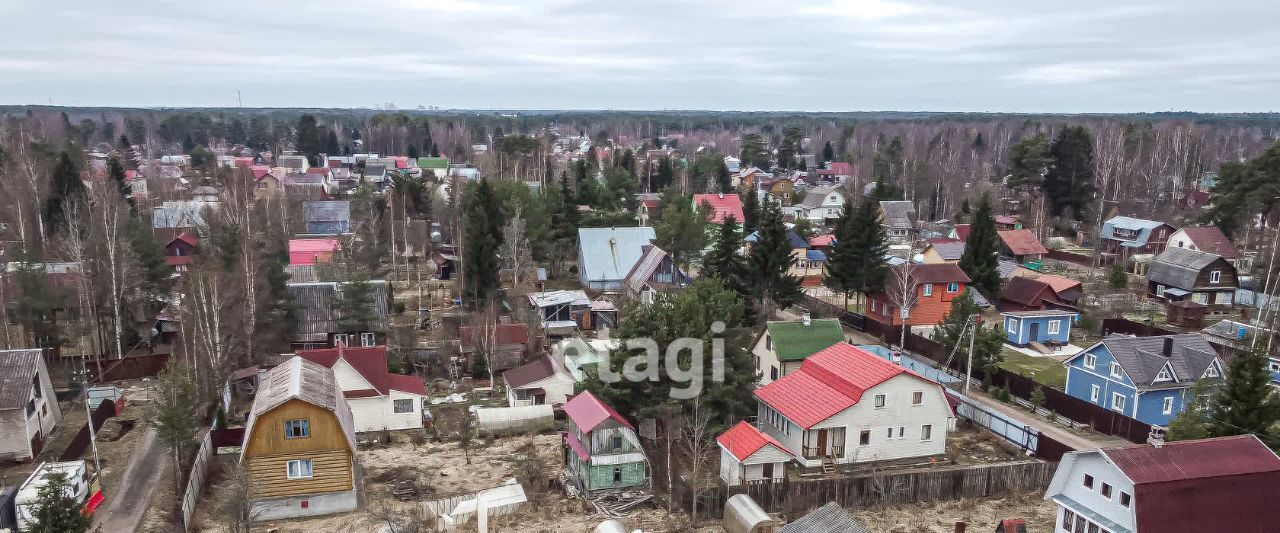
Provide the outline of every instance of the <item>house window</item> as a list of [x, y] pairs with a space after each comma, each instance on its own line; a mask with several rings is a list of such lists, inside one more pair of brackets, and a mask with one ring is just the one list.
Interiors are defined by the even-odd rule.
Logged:
[[771, 335], [766, 335], [766, 348], [767, 350], [771, 350], [773, 349], [772, 344], [772, 340]]
[[931, 440], [931, 435], [932, 425], [921, 425], [921, 434], [920, 441], [927, 441]]
[[1275, 373], [1280, 372], [1280, 362], [1270, 361], [1268, 367], [1269, 367], [1269, 371]]
[[948, 293], [955, 293], [959, 291], [959, 282], [952, 282], [948, 283], [946, 291]]
[[284, 423], [284, 431], [286, 439], [298, 438], [304, 438], [309, 437], [309, 423], [307, 419], [298, 419], [294, 420], [286, 420]]
[[1174, 401], [1174, 397], [1167, 397], [1163, 399], [1162, 408], [1162, 414], [1166, 415], [1170, 415], [1173, 413]]
[[1168, 368], [1166, 367], [1159, 372], [1154, 381], [1168, 381], [1172, 379], [1170, 374]]
[[925, 297], [930, 297], [932, 294], [932, 284], [924, 284], [922, 287], [922, 295]]
[[1221, 271], [1216, 271], [1210, 271], [1210, 283], [1216, 284], [1221, 282]]
[[1208, 305], [1208, 294], [1204, 293], [1196, 293], [1192, 295], [1192, 301], [1199, 304]]
[[1017, 334], [1017, 321], [1011, 318], [1006, 321], [1008, 333]]
[[335, 347], [340, 343], [345, 346], [351, 346], [351, 335], [347, 334], [334, 334], [334, 338], [333, 342]]
[[883, 394], [879, 394], [874, 396], [874, 408], [884, 408], [886, 404], [886, 396]]
[[311, 478], [313, 473], [311, 459], [302, 459], [300, 460], [289, 460], [287, 463], [287, 479], [300, 479]]
[[774, 367], [771, 367], [771, 370], [770, 375], [772, 380], [776, 380], [779, 379], [779, 373], [778, 369], [775, 365]]
[[871, 303], [871, 311], [874, 312], [878, 310], [878, 302], [874, 300]]
[[1131, 505], [1131, 496], [1129, 493], [1121, 491], [1119, 500], [1120, 505], [1128, 509]]
[[905, 434], [905, 428], [904, 426], [900, 426], [899, 428], [898, 426], [897, 438], [902, 439], [900, 438], [904, 438]]
[[1155, 290], [1155, 295], [1158, 297], [1163, 297], [1165, 288], [1162, 284], [1157, 284]]
[[1083, 481], [1083, 486], [1088, 489], [1092, 490], [1094, 486], [1094, 477], [1089, 474], [1084, 474]]
[[1216, 366], [1211, 364], [1208, 368], [1206, 372], [1206, 376], [1211, 378], [1220, 377]]
[[890, 440], [894, 438], [894, 428], [892, 427], [888, 427], [889, 428], [886, 428], [887, 432], [886, 434], [886, 438]]
[[376, 345], [376, 333], [360, 333], [360, 342], [362, 347], [371, 347]]
[[1050, 320], [1047, 324], [1047, 328], [1048, 334], [1055, 335], [1060, 333], [1061, 324], [1061, 320]]
[[859, 446], [868, 446], [871, 442], [871, 430], [867, 429], [860, 430], [859, 441]]
[[32, 379], [33, 391], [34, 397], [38, 399], [42, 398], [42, 389], [40, 383], [40, 377], [37, 373]]
[[916, 391], [912, 393], [912, 405], [921, 405], [923, 402], [923, 391]]
[[1086, 354], [1084, 358], [1084, 367], [1088, 369], [1095, 369], [1096, 365], [1096, 356], [1092, 354]]
[[1123, 412], [1125, 408], [1126, 398], [1123, 394], [1119, 393], [1113, 393], [1112, 401], [1111, 403], [1114, 410]]
[[1099, 401], [1100, 393], [1100, 387], [1097, 385], [1091, 385], [1090, 398], [1091, 402], [1096, 403]]
[[615, 466], [614, 470], [613, 481], [616, 484], [620, 484], [622, 481], [622, 470], [620, 466]]
[[411, 413], [413, 410], [413, 399], [398, 399], [393, 401], [393, 413], [399, 414], [406, 413]]
[[1075, 519], [1075, 515], [1072, 511], [1064, 509], [1063, 513], [1062, 528], [1065, 531], [1070, 532], [1073, 527]]
[[1119, 364], [1115, 362], [1111, 362], [1109, 367], [1110, 371], [1110, 376], [1114, 378], [1121, 378], [1122, 376], [1121, 368]]
[[623, 447], [623, 436], [619, 435], [612, 436], [611, 449], [614, 450], [621, 450]]
[[1105, 482], [1101, 484], [1100, 493], [1103, 498], [1110, 499], [1112, 494], [1112, 486]]
[[26, 408], [26, 415], [28, 418], [35, 414], [35, 403], [34, 399], [30, 399], [27, 403]]

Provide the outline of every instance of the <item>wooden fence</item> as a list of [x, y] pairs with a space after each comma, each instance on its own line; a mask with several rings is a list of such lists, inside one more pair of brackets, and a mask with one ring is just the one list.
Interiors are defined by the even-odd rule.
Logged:
[[[801, 480], [708, 489], [701, 494], [699, 500], [699, 516], [722, 517], [725, 503], [729, 495], [746, 493], [768, 512], [785, 514], [789, 518], [798, 517], [828, 502], [835, 502], [846, 508], [862, 508], [879, 505], [897, 505], [921, 502], [953, 500], [965, 498], [988, 499], [1046, 490], [1057, 465], [1036, 460], [1005, 464], [947, 467], [898, 473], [869, 474], [831, 479]], [[681, 508], [691, 510], [692, 494], [687, 486], [677, 483], [675, 497]]]
[[94, 375], [101, 376], [101, 381], [111, 381], [127, 379], [136, 379], [154, 376], [160, 373], [167, 365], [170, 358], [170, 354], [151, 354], [142, 356], [129, 357], [121, 359], [102, 360], [100, 363], [86, 356], [85, 365]]
[[1123, 334], [1132, 335], [1140, 337], [1170, 335], [1178, 334], [1178, 332], [1158, 327], [1150, 324], [1146, 324], [1122, 318], [1107, 318], [1102, 320], [1101, 329], [1101, 335], [1104, 337], [1110, 334]]
[[[59, 461], [71, 461], [80, 459], [90, 445], [90, 434], [89, 423], [87, 421], [60, 456]], [[94, 432], [100, 429], [107, 419], [114, 417], [116, 413], [115, 401], [103, 398], [98, 407], [90, 414]]]
[[1045, 254], [1045, 258], [1055, 260], [1086, 266], [1092, 266], [1093, 262], [1093, 258], [1089, 256], [1075, 253], [1058, 250], [1050, 250]]
[[200, 444], [191, 468], [182, 502], [182, 520], [184, 531], [191, 531], [191, 519], [204, 487], [204, 483], [212, 462], [214, 449], [212, 432], [204, 431], [200, 440]]

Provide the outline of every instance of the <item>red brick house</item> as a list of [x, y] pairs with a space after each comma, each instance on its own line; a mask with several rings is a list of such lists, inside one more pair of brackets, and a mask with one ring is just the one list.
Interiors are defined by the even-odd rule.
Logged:
[[948, 263], [936, 264], [900, 264], [891, 268], [886, 279], [886, 292], [871, 294], [868, 299], [867, 316], [876, 321], [891, 325], [901, 325], [899, 304], [895, 302], [901, 298], [893, 294], [902, 292], [902, 287], [909, 286], [915, 294], [915, 301], [910, 311], [907, 323], [912, 326], [939, 324], [950, 310], [953, 301], [965, 292], [971, 280], [957, 265]]

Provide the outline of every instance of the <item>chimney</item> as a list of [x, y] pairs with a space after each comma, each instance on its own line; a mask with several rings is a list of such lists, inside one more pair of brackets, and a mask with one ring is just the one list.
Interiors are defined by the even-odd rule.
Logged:
[[1155, 448], [1161, 448], [1164, 444], [1164, 430], [1157, 427], [1151, 427], [1147, 441], [1148, 443]]
[[891, 362], [901, 366], [902, 356], [900, 351], [892, 351], [891, 354]]
[[1173, 338], [1170, 336], [1165, 336], [1163, 339], [1163, 343], [1162, 354], [1166, 357], [1171, 357], [1172, 352], [1173, 348]]
[[718, 198], [721, 199], [725, 198], [724, 197], [724, 193], [723, 192], [719, 192], [718, 194]]
[[811, 317], [810, 313], [806, 312], [802, 315], [802, 319], [804, 326], [806, 326], [807, 327], [811, 325]]

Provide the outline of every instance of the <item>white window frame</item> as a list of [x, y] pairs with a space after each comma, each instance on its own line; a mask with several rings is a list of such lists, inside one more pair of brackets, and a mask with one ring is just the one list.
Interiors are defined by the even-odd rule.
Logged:
[[334, 347], [337, 347], [340, 341], [344, 346], [351, 347], [352, 335], [344, 333], [339, 333], [333, 335], [333, 343]]
[[1112, 486], [1108, 483], [1102, 482], [1100, 486], [1099, 495], [1105, 499], [1110, 500], [1114, 491]]
[[1100, 394], [1100, 386], [1095, 384], [1091, 385], [1090, 398], [1091, 402], [1096, 404], [1099, 402]]
[[1125, 412], [1127, 397], [1118, 392], [1113, 392], [1111, 400], [1111, 408], [1116, 411], [1121, 412]]
[[1123, 377], [1123, 374], [1121, 370], [1121, 366], [1116, 362], [1110, 362], [1109, 372], [1110, 376], [1118, 379]]
[[1093, 490], [1093, 486], [1095, 483], [1095, 478], [1091, 474], [1085, 473], [1082, 478], [1082, 487], [1083, 487], [1091, 491]]
[[1008, 333], [1017, 335], [1018, 331], [1018, 320], [1014, 318], [1008, 318], [1006, 321], [1007, 326], [1006, 329]]
[[[312, 459], [296, 459], [294, 460], [288, 460], [286, 464], [286, 475], [287, 479], [310, 479], [314, 476]], [[294, 473], [296, 470], [297, 474]]]
[[912, 406], [918, 406], [923, 404], [923, 391], [914, 391], [912, 394]]
[[371, 332], [365, 332], [360, 334], [360, 347], [371, 347], [376, 346], [377, 342], [376, 334]]
[[1211, 363], [1205, 373], [1206, 377], [1215, 378], [1221, 376], [1217, 369], [1216, 365]]
[[1217, 284], [1221, 282], [1221, 271], [1216, 270], [1210, 272], [1210, 283]]
[[1096, 356], [1092, 354], [1085, 354], [1083, 364], [1086, 369], [1096, 369]]
[[1170, 415], [1173, 413], [1174, 399], [1172, 396], [1167, 397], [1163, 398], [1162, 403], [1162, 414], [1166, 415]]
[[1130, 508], [1132, 503], [1132, 495], [1124, 491], [1120, 491], [1120, 495], [1119, 500], [1120, 505], [1125, 508]]
[[959, 292], [959, 282], [951, 282], [947, 284], [946, 293], [954, 293]]
[[[393, 399], [393, 414], [404, 414], [413, 412], [413, 399]], [[404, 404], [404, 402], [408, 402], [408, 410], [401, 410], [400, 406]]]
[[921, 426], [921, 434], [920, 441], [932, 441], [932, 424], [926, 424]]
[[1061, 331], [1061, 320], [1054, 319], [1047, 322], [1047, 333], [1053, 335], [1059, 334]]
[[933, 290], [933, 284], [924, 284], [922, 287], [922, 296], [927, 297], [931, 297]]

